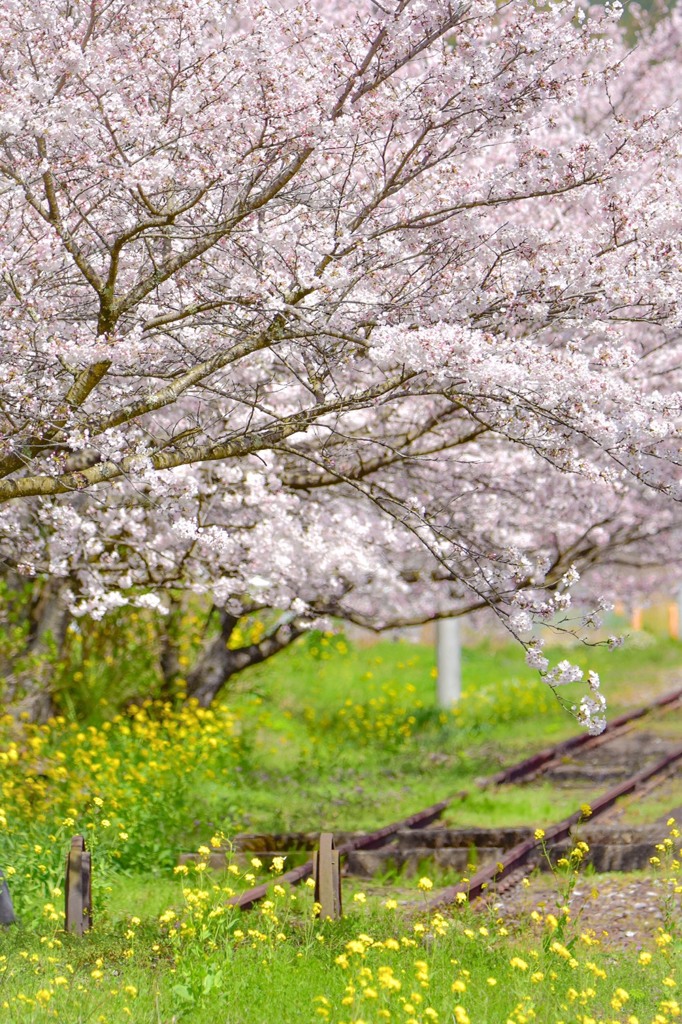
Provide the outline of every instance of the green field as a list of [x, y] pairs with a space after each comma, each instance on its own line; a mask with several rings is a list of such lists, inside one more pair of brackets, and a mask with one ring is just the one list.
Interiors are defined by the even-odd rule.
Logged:
[[[179, 852], [228, 842], [238, 831], [373, 829], [467, 788], [470, 799], [453, 803], [445, 820], [463, 824], [528, 824], [539, 828], [575, 809], [577, 794], [541, 782], [506, 789], [504, 803], [474, 788], [476, 779], [579, 729], [514, 647], [486, 645], [464, 651], [464, 695], [452, 714], [436, 709], [433, 649], [403, 642], [353, 648], [344, 638], [317, 634], [243, 676], [217, 707], [207, 710], [146, 700], [112, 717], [84, 723], [59, 718], [42, 727], [18, 727], [5, 718], [1, 750], [0, 865], [8, 879], [21, 925], [0, 935], [0, 1020], [23, 1022], [227, 1022], [235, 1024], [328, 1020], [333, 1024], [446, 1021], [464, 1024], [632, 1022], [674, 1021], [679, 939], [672, 916], [650, 942], [651, 962], [634, 950], [615, 957], [561, 915], [508, 930], [463, 908], [441, 918], [393, 907], [388, 893], [419, 895], [418, 880], [386, 878], [380, 887], [346, 883], [346, 918], [335, 924], [315, 921], [310, 890], [274, 892], [270, 904], [246, 915], [225, 908], [225, 900], [263, 874], [258, 865], [218, 876], [192, 866], [185, 875], [174, 870]], [[627, 650], [581, 649], [570, 656], [601, 673], [612, 716], [680, 683], [681, 645], [667, 642]], [[62, 933], [63, 859], [71, 834], [86, 835], [95, 863], [95, 929], [81, 941]], [[555, 877], [559, 908], [576, 863]], [[676, 899], [673, 853], [660, 866]], [[434, 875], [423, 887], [448, 881]]]

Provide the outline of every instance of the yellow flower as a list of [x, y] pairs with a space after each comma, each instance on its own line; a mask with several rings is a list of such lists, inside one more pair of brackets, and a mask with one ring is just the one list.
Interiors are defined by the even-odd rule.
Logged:
[[545, 832], [542, 828], [537, 828], [534, 833], [534, 837], [536, 840], [540, 840], [544, 838], [545, 836]]
[[520, 958], [515, 956], [516, 957], [511, 958], [510, 963], [511, 966], [523, 971], [527, 970], [528, 966], [527, 962]]
[[360, 904], [364, 904], [367, 898], [365, 892], [358, 892], [353, 895], [353, 901]]
[[427, 877], [423, 877], [419, 879], [418, 888], [423, 891], [430, 891], [433, 887], [433, 883], [431, 879]]

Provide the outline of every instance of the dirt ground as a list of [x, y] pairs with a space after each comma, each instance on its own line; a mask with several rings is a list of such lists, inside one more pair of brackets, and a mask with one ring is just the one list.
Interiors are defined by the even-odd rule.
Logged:
[[[651, 876], [633, 875], [584, 875], [573, 891], [569, 904], [574, 926], [579, 932], [592, 931], [603, 948], [633, 946], [638, 949], [652, 947], [659, 928], [665, 928], [666, 916], [679, 921], [682, 915], [682, 896], [672, 893], [670, 883], [652, 873]], [[490, 906], [511, 930], [521, 922], [531, 923], [530, 914], [535, 910], [544, 915], [551, 913], [557, 914], [557, 889], [550, 874], [531, 879], [528, 888], [519, 885], [505, 894], [497, 895], [491, 899]], [[537, 924], [539, 931], [544, 926]], [[666, 909], [666, 899], [670, 901]]]

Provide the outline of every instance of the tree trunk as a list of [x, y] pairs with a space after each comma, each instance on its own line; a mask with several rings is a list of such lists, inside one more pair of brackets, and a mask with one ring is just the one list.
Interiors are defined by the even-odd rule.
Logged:
[[178, 642], [178, 634], [183, 612], [182, 602], [176, 598], [171, 598], [168, 615], [163, 617], [163, 627], [160, 638], [159, 666], [161, 673], [161, 682], [160, 695], [163, 700], [171, 700], [177, 696], [175, 687], [176, 681], [181, 674], [181, 667], [179, 663]]
[[30, 626], [25, 650], [15, 662], [7, 676], [4, 697], [9, 711], [16, 719], [23, 715], [32, 723], [44, 723], [55, 711], [53, 696], [53, 684], [56, 661], [63, 650], [71, 614], [64, 597], [66, 581], [59, 579], [50, 579], [41, 589], [30, 613]]
[[239, 620], [221, 609], [219, 613], [221, 626], [219, 635], [207, 646], [187, 678], [187, 697], [196, 699], [201, 707], [208, 707], [233, 675], [252, 665], [263, 662], [287, 646], [305, 631], [290, 624], [280, 625], [273, 633], [257, 643], [233, 650], [227, 646], [229, 639]]

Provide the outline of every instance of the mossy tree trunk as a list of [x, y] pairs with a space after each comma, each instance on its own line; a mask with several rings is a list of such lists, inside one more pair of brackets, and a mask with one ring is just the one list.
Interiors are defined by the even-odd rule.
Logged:
[[265, 661], [286, 647], [304, 632], [303, 628], [296, 626], [285, 618], [274, 625], [273, 629], [258, 641], [235, 648], [231, 642], [241, 618], [216, 607], [213, 613], [218, 615], [220, 625], [218, 634], [206, 643], [196, 662], [187, 676], [187, 697], [196, 699], [202, 707], [208, 707], [236, 674], [251, 666]]
[[43, 723], [55, 712], [54, 695], [54, 682], [56, 670], [63, 653], [71, 613], [65, 597], [66, 580], [53, 578], [33, 587], [28, 609], [28, 627], [23, 648], [5, 667], [4, 703], [14, 718], [23, 718], [34, 723]]

